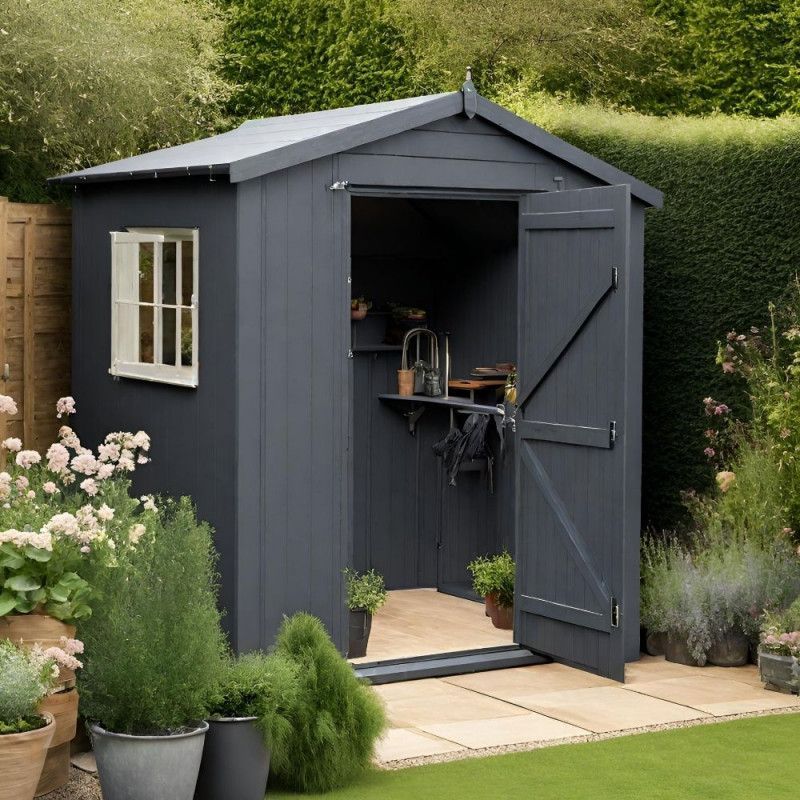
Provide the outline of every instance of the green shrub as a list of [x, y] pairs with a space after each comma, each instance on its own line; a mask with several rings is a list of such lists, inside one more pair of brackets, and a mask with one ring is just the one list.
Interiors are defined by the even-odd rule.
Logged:
[[473, 576], [473, 589], [481, 598], [490, 595], [496, 595], [497, 604], [502, 607], [512, 607], [514, 602], [515, 563], [509, 552], [505, 551], [501, 554], [489, 557], [478, 557], [466, 566]]
[[276, 641], [276, 655], [290, 659], [298, 666], [300, 684], [296, 700], [290, 712], [292, 732], [285, 747], [274, 753], [271, 767], [274, 778], [285, 787], [304, 792], [319, 792], [345, 785], [368, 767], [374, 750], [374, 744], [385, 728], [386, 720], [381, 703], [370, 687], [357, 679], [350, 665], [341, 657], [318, 619], [306, 613], [299, 613], [284, 621]]
[[216, 600], [216, 558], [209, 526], [196, 520], [194, 508], [187, 497], [178, 501], [158, 499], [158, 512], [149, 514], [148, 527], [134, 548], [123, 549], [116, 568], [99, 571], [93, 581], [101, 593], [92, 618], [82, 624], [81, 632], [85, 645], [85, 665], [79, 679], [83, 715], [110, 730], [130, 734], [151, 734], [180, 729], [205, 717], [207, 700], [218, 677], [225, 647]]
[[285, 750], [291, 733], [290, 710], [295, 702], [298, 689], [298, 666], [288, 659], [276, 654], [267, 655], [261, 652], [254, 652], [236, 657], [231, 656], [224, 661], [218, 677], [218, 682], [208, 700], [208, 717], [226, 718], [235, 717], [257, 717], [256, 725], [264, 738], [265, 744], [275, 752]]
[[712, 475], [703, 452], [705, 423], [701, 400], [707, 396], [724, 397], [737, 416], [746, 416], [750, 405], [743, 388], [736, 392], [708, 356], [729, 330], [744, 330], [768, 321], [768, 303], [782, 294], [789, 278], [800, 270], [800, 184], [800, 119], [793, 117], [765, 120], [721, 116], [657, 118], [574, 105], [510, 90], [500, 98], [515, 111], [561, 137], [664, 191], [664, 209], [648, 212], [645, 242], [644, 384], [643, 411], [643, 520], [656, 528], [671, 528], [684, 517], [680, 491], [710, 487]]
[[5, 639], [0, 639], [0, 735], [8, 733], [20, 733], [35, 729], [44, 725], [43, 719], [37, 715], [37, 708], [54, 683], [53, 662], [48, 660], [34, 657], [27, 651]]
[[247, 118], [298, 113], [392, 99], [413, 94], [406, 66], [402, 34], [385, 15], [383, 0], [231, 0], [229, 7], [225, 44], [224, 71], [235, 87], [230, 108], [237, 117]]
[[387, 599], [387, 593], [383, 576], [371, 569], [362, 574], [352, 569], [345, 569], [345, 576], [348, 608], [352, 610], [365, 610], [372, 615], [385, 604]]

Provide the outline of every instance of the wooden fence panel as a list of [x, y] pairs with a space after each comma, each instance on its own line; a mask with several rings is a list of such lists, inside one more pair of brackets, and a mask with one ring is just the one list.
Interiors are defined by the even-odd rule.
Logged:
[[71, 332], [71, 217], [69, 210], [55, 205], [12, 203], [0, 197], [0, 324], [0, 392], [12, 396], [18, 405], [18, 414], [9, 418], [0, 414], [0, 440], [10, 436], [22, 438], [24, 447], [44, 451], [54, 439], [61, 423], [55, 416], [55, 404], [58, 398], [70, 393]]

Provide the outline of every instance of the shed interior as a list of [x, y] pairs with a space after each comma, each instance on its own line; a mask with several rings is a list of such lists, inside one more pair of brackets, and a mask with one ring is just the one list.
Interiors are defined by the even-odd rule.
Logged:
[[[475, 556], [514, 551], [514, 511], [513, 436], [502, 435], [495, 404], [502, 401], [505, 380], [497, 379], [471, 396], [468, 390], [451, 388], [449, 400], [396, 397], [404, 328], [422, 324], [439, 336], [440, 365], [444, 382], [445, 331], [449, 333], [451, 379], [468, 379], [475, 367], [492, 367], [501, 362], [516, 363], [517, 333], [517, 201], [502, 200], [393, 198], [355, 195], [351, 202], [352, 233], [351, 240], [352, 296], [372, 303], [366, 319], [351, 322], [354, 361], [353, 384], [354, 535], [353, 566], [359, 570], [374, 568], [385, 576], [388, 590], [432, 588], [449, 595], [475, 600], [467, 565]], [[433, 453], [433, 445], [445, 438], [452, 426], [461, 427], [477, 406], [488, 418], [487, 441], [492, 463], [485, 458], [462, 462], [453, 486], [442, 459]], [[399, 324], [390, 308], [397, 305], [425, 310], [425, 321]], [[490, 623], [480, 613], [474, 617], [482, 627]]]

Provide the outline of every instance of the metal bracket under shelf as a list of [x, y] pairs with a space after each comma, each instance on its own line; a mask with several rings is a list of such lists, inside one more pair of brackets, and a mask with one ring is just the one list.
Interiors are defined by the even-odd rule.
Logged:
[[403, 416], [407, 419], [409, 433], [413, 436], [415, 436], [417, 423], [426, 410], [426, 406], [421, 406], [413, 411], [403, 412]]

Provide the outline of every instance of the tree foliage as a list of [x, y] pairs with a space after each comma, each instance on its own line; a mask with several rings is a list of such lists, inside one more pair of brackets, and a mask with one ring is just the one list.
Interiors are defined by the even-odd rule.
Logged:
[[473, 66], [480, 93], [493, 97], [505, 83], [522, 80], [532, 87], [569, 95], [577, 99], [604, 98], [629, 104], [653, 93], [663, 94], [668, 78], [661, 47], [655, 45], [663, 36], [663, 25], [645, 12], [640, 0], [545, 0], [533, 3], [528, 0], [394, 0], [395, 14], [412, 45], [415, 83], [431, 92], [458, 88], [467, 65]]
[[0, 14], [0, 130], [0, 192], [16, 200], [38, 200], [47, 197], [44, 181], [48, 176], [200, 137], [212, 131], [220, 123], [220, 103], [226, 99], [227, 87], [215, 69], [217, 39], [223, 28], [211, 0], [4, 0]]
[[661, 108], [640, 110], [675, 111], [694, 114], [716, 111], [757, 116], [776, 116], [782, 112], [800, 112], [800, 3], [796, 0], [650, 0], [655, 17], [668, 23], [672, 31], [670, 60], [677, 76], [676, 83], [681, 92], [665, 100]]
[[236, 87], [231, 100], [231, 109], [237, 117], [281, 115], [394, 99], [413, 93], [402, 34], [386, 14], [382, 0], [231, 0], [228, 9], [224, 74]]

